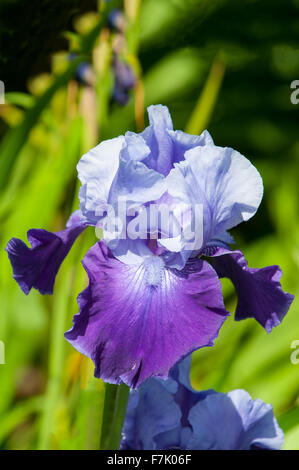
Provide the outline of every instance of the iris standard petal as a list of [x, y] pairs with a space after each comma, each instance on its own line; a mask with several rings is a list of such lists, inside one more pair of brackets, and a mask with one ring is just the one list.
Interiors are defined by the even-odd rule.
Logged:
[[67, 229], [54, 233], [41, 229], [30, 229], [27, 234], [31, 249], [21, 240], [14, 237], [10, 240], [5, 248], [8, 254], [13, 270], [13, 276], [25, 294], [29, 293], [32, 287], [36, 289], [42, 294], [52, 294], [56, 275], [62, 262], [67, 255], [77, 237], [80, 235], [87, 225], [77, 210], [70, 218], [67, 224]]
[[95, 223], [96, 219], [96, 213], [102, 205], [109, 202], [109, 194], [112, 183], [117, 173], [119, 166], [120, 153], [125, 143], [125, 137], [121, 136], [116, 138], [102, 142], [84, 155], [80, 160], [77, 165], [78, 176], [82, 184], [79, 194], [80, 206], [81, 211], [88, 219], [90, 223]]
[[119, 198], [123, 198], [124, 201], [126, 201], [137, 204], [141, 204], [159, 199], [165, 191], [165, 179], [161, 174], [154, 170], [147, 168], [143, 162], [134, 160], [127, 161], [122, 159], [119, 164], [119, 169], [110, 190], [109, 201], [112, 204], [118, 202]]
[[[263, 187], [262, 180], [257, 170], [244, 156], [229, 148], [223, 148], [213, 145], [197, 146], [185, 152], [185, 160], [176, 165], [166, 179], [167, 190], [169, 194], [194, 208], [198, 205], [202, 205], [202, 220], [203, 234], [202, 241], [204, 246], [214, 239], [222, 238], [225, 231], [252, 217], [255, 213], [261, 201], [263, 193]], [[185, 243], [183, 231], [181, 244]]]
[[121, 154], [123, 159], [127, 161], [132, 160], [141, 161], [148, 157], [151, 151], [142, 136], [133, 132], [128, 131], [125, 135], [126, 146], [122, 150]]
[[195, 135], [191, 135], [182, 131], [178, 130], [177, 131], [169, 130], [168, 133], [173, 143], [173, 153], [172, 160], [173, 164], [180, 161], [184, 160], [186, 151], [198, 146], [214, 145], [213, 139], [207, 130], [203, 131], [201, 135], [197, 136]]
[[224, 148], [210, 145], [203, 147], [197, 147], [187, 152], [184, 156], [190, 165], [199, 185], [203, 189], [212, 211], [213, 219], [213, 237], [220, 233], [233, 227], [244, 221], [250, 219], [256, 212], [260, 204], [263, 194], [263, 184], [260, 174], [250, 161], [238, 152], [230, 148]]
[[151, 124], [140, 134], [144, 139], [151, 151], [150, 155], [143, 161], [148, 167], [153, 169], [164, 175], [168, 174], [173, 165], [173, 145], [172, 140], [168, 133], [168, 130], [173, 130], [172, 120], [168, 109], [166, 106], [158, 105], [153, 105], [148, 107], [149, 123]]
[[151, 376], [167, 377], [169, 370], [181, 357], [198, 348], [212, 345], [227, 314], [224, 308], [220, 283], [215, 272], [206, 261], [196, 260], [183, 271], [165, 269], [162, 258], [155, 256], [147, 257], [142, 265], [136, 266], [129, 266], [113, 258], [109, 250], [103, 243], [99, 242], [85, 256], [83, 263], [89, 277], [89, 286], [77, 297], [80, 311], [74, 318], [74, 327], [65, 334], [67, 340], [78, 350], [92, 359], [95, 364], [95, 376], [112, 383], [124, 382], [132, 387], [136, 387]]
[[224, 248], [219, 248], [213, 253], [209, 253], [213, 257], [213, 265], [219, 277], [227, 277], [233, 282], [238, 296], [238, 302], [235, 315], [235, 320], [240, 320], [252, 317], [256, 319], [265, 329], [269, 333], [273, 327], [279, 325], [288, 311], [294, 299], [294, 296], [283, 291], [280, 282], [282, 272], [279, 266], [271, 266], [260, 269], [253, 268], [249, 268], [246, 259], [241, 251], [230, 251]]
[[260, 400], [252, 400], [249, 394], [243, 390], [235, 390], [227, 394], [219, 393], [211, 393], [204, 399], [191, 408], [188, 419], [193, 429], [193, 433], [191, 438], [188, 443], [188, 449], [209, 450], [249, 450], [254, 448], [258, 448], [276, 450], [280, 449], [283, 443], [283, 434], [273, 414], [273, 410], [271, 405], [266, 404]]
[[[206, 130], [199, 136], [191, 135], [181, 131], [174, 131], [171, 117], [167, 107], [160, 105], [153, 105], [148, 107], [149, 123], [151, 124], [140, 134], [135, 134], [131, 132], [126, 133], [125, 137], [128, 145], [132, 148], [132, 143], [136, 147], [136, 151], [130, 153], [132, 159], [143, 160], [148, 167], [157, 171], [166, 176], [173, 167], [174, 163], [179, 162], [183, 159], [186, 151], [198, 146], [213, 145], [213, 141], [211, 136]], [[134, 135], [136, 140], [131, 140]]]

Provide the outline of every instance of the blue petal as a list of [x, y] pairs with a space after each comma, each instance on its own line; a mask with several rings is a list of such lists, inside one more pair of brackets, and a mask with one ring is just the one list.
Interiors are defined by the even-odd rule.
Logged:
[[179, 406], [175, 401], [173, 395], [163, 386], [162, 381], [152, 379], [139, 387], [138, 391], [132, 391], [130, 395], [123, 431], [123, 440], [121, 446], [123, 449], [146, 450], [151, 450], [160, 449], [161, 441], [155, 439], [157, 435], [166, 433], [175, 429], [179, 429], [181, 414]]
[[214, 146], [208, 146], [204, 147], [198, 147], [187, 152], [185, 158], [189, 163], [199, 185], [204, 192], [211, 208], [212, 218], [212, 238], [216, 237], [224, 231], [229, 229], [250, 218], [255, 214], [260, 204], [263, 194], [263, 185], [261, 177], [255, 167], [251, 164], [249, 160], [233, 149]]
[[158, 105], [148, 107], [148, 110], [150, 126], [144, 130], [141, 134], [148, 146], [151, 150], [151, 154], [149, 156], [144, 162], [149, 168], [152, 168], [164, 175], [168, 174], [173, 165], [173, 142], [167, 131], [173, 129], [173, 126], [170, 114], [166, 106]]
[[165, 183], [165, 178], [159, 173], [151, 169], [147, 168], [143, 162], [132, 160], [127, 161], [120, 159], [118, 172], [110, 190], [109, 197], [109, 202], [112, 204], [118, 202], [119, 198], [137, 204], [141, 204], [159, 199], [166, 190]]
[[249, 450], [255, 448], [271, 449], [275, 450], [281, 448], [283, 441], [283, 434], [273, 414], [272, 406], [264, 403], [260, 400], [252, 400], [249, 394], [243, 390], [235, 390], [227, 394], [217, 393], [211, 393], [204, 400], [200, 401], [190, 410], [189, 417], [189, 421], [193, 429], [193, 434], [188, 444], [188, 449], [209, 450]]
[[[263, 193], [263, 187], [261, 178], [257, 170], [247, 159], [237, 152], [228, 148], [223, 148], [211, 145], [197, 147], [185, 152], [185, 160], [175, 166], [166, 179], [167, 190], [170, 195], [183, 203], [188, 204], [194, 208], [198, 205], [202, 205], [203, 211], [202, 229], [203, 227], [202, 247], [207, 246], [212, 240], [223, 239], [227, 242], [232, 243], [226, 231], [240, 223], [247, 220], [254, 215], [261, 201]], [[177, 242], [177, 246], [173, 248], [168, 240], [162, 240], [161, 244], [170, 251], [185, 252], [187, 243], [184, 230], [181, 237]], [[185, 259], [192, 254], [192, 250], [188, 251]]]
[[124, 136], [102, 142], [97, 146], [85, 154], [80, 160], [77, 166], [78, 176], [82, 184], [79, 194], [80, 208], [83, 214], [88, 220], [89, 224], [95, 224], [97, 220], [96, 213], [102, 205], [109, 202], [109, 195], [112, 183], [117, 173], [119, 166], [120, 153], [125, 143]]
[[180, 161], [184, 160], [186, 151], [198, 146], [213, 145], [213, 140], [211, 136], [207, 130], [203, 131], [200, 136], [191, 135], [179, 130], [175, 131], [169, 130], [168, 133], [172, 140], [173, 144], [173, 155], [172, 160], [173, 164]]

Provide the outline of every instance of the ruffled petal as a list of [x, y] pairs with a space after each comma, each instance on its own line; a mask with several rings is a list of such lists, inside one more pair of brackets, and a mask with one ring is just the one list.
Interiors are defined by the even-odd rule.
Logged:
[[157, 449], [228, 450], [270, 449], [280, 449], [283, 442], [283, 434], [273, 414], [273, 407], [259, 400], [252, 400], [249, 394], [243, 390], [236, 390], [225, 394], [209, 390], [198, 392], [192, 389], [189, 382], [189, 378], [191, 355], [171, 368], [169, 377], [166, 381], [156, 378], [149, 379], [136, 390], [131, 391], [123, 431], [122, 449], [148, 449], [153, 450]]
[[148, 111], [150, 126], [148, 127], [140, 134], [144, 139], [151, 151], [150, 155], [143, 161], [148, 167], [153, 169], [164, 175], [168, 174], [173, 165], [172, 157], [173, 155], [173, 145], [172, 140], [167, 131], [169, 130], [173, 130], [172, 120], [168, 109], [166, 106], [158, 105], [153, 105], [148, 107]]
[[184, 160], [186, 151], [199, 146], [214, 145], [213, 140], [211, 136], [207, 130], [203, 131], [201, 136], [191, 135], [179, 130], [175, 131], [169, 130], [168, 133], [171, 138], [173, 142], [173, 155], [172, 160], [173, 164], [180, 161]]
[[180, 361], [171, 369], [168, 379], [164, 380], [157, 378], [150, 379], [145, 382], [136, 390], [131, 390], [124, 424], [123, 431], [123, 437], [121, 449], [136, 449], [145, 450], [184, 448], [185, 444], [190, 438], [191, 428], [188, 424], [184, 426], [184, 420], [185, 408], [188, 413], [191, 405], [193, 405], [198, 399], [202, 399], [206, 396], [201, 392], [195, 392], [192, 388], [189, 381], [191, 358], [191, 354], [184, 359]]
[[246, 259], [241, 251], [230, 251], [224, 248], [219, 248], [213, 253], [209, 252], [208, 256], [213, 256], [213, 265], [219, 277], [227, 277], [233, 282], [238, 296], [238, 302], [235, 315], [235, 320], [240, 320], [253, 317], [264, 327], [267, 333], [271, 332], [272, 328], [280, 324], [290, 307], [294, 299], [294, 296], [283, 291], [280, 282], [282, 272], [279, 266], [271, 266], [260, 269], [253, 268], [249, 268]]
[[126, 265], [113, 258], [110, 252], [103, 243], [97, 243], [85, 256], [83, 263], [89, 277], [89, 286], [78, 297], [80, 312], [74, 318], [74, 327], [66, 333], [66, 339], [78, 350], [92, 359], [95, 364], [95, 376], [112, 383], [124, 382], [130, 386], [136, 387], [151, 376], [167, 377], [169, 370], [181, 357], [198, 348], [212, 345], [227, 314], [224, 308], [220, 283], [215, 272], [207, 262], [195, 259], [184, 271], [167, 270], [161, 258], [157, 256], [147, 257], [142, 265], [136, 266]]
[[[159, 433], [165, 441], [165, 433], [168, 438], [167, 447], [169, 444], [169, 433], [170, 431], [172, 445], [176, 444], [180, 437], [180, 424], [181, 414], [179, 405], [175, 401], [174, 396], [167, 390], [159, 380], [152, 379], [141, 385], [137, 390], [131, 390], [123, 430], [123, 437], [120, 449], [149, 450], [161, 449], [161, 437], [159, 440]], [[175, 437], [171, 436], [175, 431]]]
[[[204, 248], [211, 240], [229, 239], [226, 231], [242, 222], [247, 220], [254, 215], [261, 201], [263, 193], [263, 187], [262, 180], [257, 170], [244, 156], [229, 148], [223, 148], [212, 145], [207, 145], [196, 147], [185, 152], [185, 160], [176, 165], [166, 179], [167, 192], [173, 197], [192, 207], [195, 214], [196, 207], [202, 207], [202, 217], [197, 216], [198, 229], [195, 224], [195, 215], [193, 218], [193, 227], [195, 227], [195, 233], [199, 233], [200, 228], [203, 234], [195, 244], [196, 250], [201, 248], [199, 245], [201, 241]], [[186, 230], [182, 232], [181, 241], [182, 251], [187, 250], [187, 243]], [[189, 247], [188, 255], [191, 256], [192, 251]]]
[[96, 213], [102, 205], [109, 202], [109, 195], [112, 183], [117, 173], [119, 166], [120, 153], [125, 143], [125, 137], [121, 136], [116, 138], [102, 142], [84, 155], [79, 161], [77, 166], [78, 176], [82, 184], [79, 194], [80, 208], [84, 216], [87, 217], [90, 223], [97, 223]]
[[249, 394], [243, 390], [235, 390], [227, 394], [219, 393], [211, 393], [203, 400], [198, 402], [190, 411], [188, 419], [193, 429], [193, 433], [191, 438], [188, 443], [188, 449], [207, 450], [248, 450], [260, 448], [260, 449], [279, 450], [283, 443], [283, 432], [279, 427], [273, 413], [273, 409], [271, 405], [266, 404], [260, 400], [252, 400]]
[[143, 162], [132, 160], [126, 161], [121, 159], [119, 166], [118, 172], [109, 194], [109, 201], [111, 204], [119, 202], [118, 201], [120, 197], [125, 201], [131, 202], [137, 204], [141, 204], [159, 199], [166, 190], [164, 177], [156, 171], [148, 168], [146, 166]]
[[125, 134], [127, 145], [130, 151], [124, 151], [128, 155], [129, 153], [131, 159], [142, 161], [146, 164], [148, 168], [153, 169], [166, 176], [176, 162], [183, 160], [186, 151], [198, 146], [213, 145], [213, 140], [209, 133], [205, 130], [200, 136], [190, 135], [181, 131], [174, 131], [171, 117], [167, 107], [160, 105], [153, 105], [148, 107], [149, 123], [151, 124], [140, 134], [136, 134], [129, 132]]
[[35, 288], [42, 294], [52, 294], [56, 275], [62, 262], [67, 255], [77, 237], [80, 235], [87, 225], [85, 221], [81, 216], [78, 210], [70, 217], [65, 230], [54, 233], [41, 229], [32, 229], [27, 232], [28, 240], [31, 246], [31, 249], [21, 240], [13, 237], [8, 243], [6, 248], [13, 270], [13, 277], [17, 282], [22, 290], [26, 295], [30, 292], [31, 288]]
[[197, 147], [187, 152], [185, 156], [198, 182], [205, 194], [211, 208], [213, 228], [213, 238], [219, 233], [234, 227], [240, 223], [249, 219], [256, 213], [262, 199], [263, 193], [263, 184], [260, 174], [250, 161], [238, 152], [230, 148], [225, 148], [210, 145], [203, 147]]
[[127, 161], [132, 160], [138, 161], [142, 161], [149, 156], [151, 151], [142, 136], [133, 132], [128, 131], [125, 135], [126, 146], [122, 150], [121, 154], [123, 159]]

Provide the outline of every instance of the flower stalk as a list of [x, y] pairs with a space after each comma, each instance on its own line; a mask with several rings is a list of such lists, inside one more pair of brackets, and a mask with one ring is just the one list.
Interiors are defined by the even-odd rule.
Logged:
[[101, 439], [101, 449], [112, 450], [116, 450], [120, 448], [121, 436], [130, 390], [125, 384], [117, 385], [106, 384], [105, 389], [105, 398], [103, 420]]

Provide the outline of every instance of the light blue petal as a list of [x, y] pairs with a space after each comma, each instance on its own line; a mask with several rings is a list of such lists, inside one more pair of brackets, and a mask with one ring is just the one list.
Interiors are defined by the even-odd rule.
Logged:
[[121, 198], [132, 203], [141, 204], [159, 199], [166, 190], [165, 179], [161, 174], [151, 169], [147, 168], [143, 162], [132, 160], [126, 161], [122, 159], [120, 161], [118, 172], [111, 188], [109, 195], [109, 203], [114, 204]]
[[[131, 392], [128, 405], [123, 431], [123, 436], [122, 448], [140, 450], [151, 450], [160, 449], [159, 442], [155, 442], [155, 437], [162, 433], [166, 433], [179, 427], [181, 415], [180, 409], [173, 396], [162, 384], [160, 380], [150, 379], [138, 388], [138, 391]], [[138, 393], [138, 399], [135, 398]]]
[[211, 393], [203, 400], [198, 402], [190, 411], [188, 419], [193, 429], [193, 434], [188, 443], [188, 449], [194, 449], [205, 450], [209, 449], [218, 450], [249, 450], [255, 447], [270, 449], [280, 449], [283, 442], [283, 434], [277, 424], [277, 422], [273, 415], [272, 406], [266, 404], [260, 400], [252, 400], [249, 394], [243, 390], [235, 390], [227, 394], [219, 393]]
[[154, 440], [156, 447], [156, 449], [163, 450], [168, 450], [181, 449], [182, 434], [182, 430], [181, 425], [177, 427], [169, 430], [170, 431], [163, 432], [155, 436]]
[[173, 142], [173, 163], [182, 161], [185, 157], [185, 153], [186, 151], [198, 146], [214, 145], [213, 140], [211, 136], [207, 130], [203, 131], [200, 136], [191, 135], [179, 130], [175, 131], [170, 130], [167, 131]]
[[263, 185], [261, 177], [259, 173], [249, 160], [233, 149], [214, 146], [207, 146], [203, 147], [197, 147], [185, 153], [185, 157], [189, 164], [193, 173], [211, 208], [213, 229], [212, 230], [212, 236], [216, 237], [224, 231], [230, 229], [238, 224], [251, 218], [256, 212], [260, 204], [263, 194]]
[[244, 431], [244, 439], [242, 444], [242, 448], [245, 449], [255, 446], [261, 448], [277, 450], [281, 449], [283, 444], [284, 436], [282, 431], [278, 425], [277, 421], [273, 414], [273, 409], [272, 405], [264, 403], [261, 399], [252, 400], [249, 394], [244, 390], [235, 390], [227, 394], [240, 414]]
[[151, 251], [146, 244], [146, 241], [141, 239], [134, 240], [126, 239], [115, 239], [111, 241], [107, 241], [107, 235], [104, 231], [103, 237], [113, 254], [117, 259], [124, 263], [128, 265], [139, 265], [143, 263], [145, 258], [153, 255]]
[[79, 194], [80, 208], [84, 216], [91, 219], [91, 223], [95, 222], [94, 217], [97, 210], [104, 204], [108, 202], [109, 194], [112, 183], [119, 168], [119, 158], [121, 150], [125, 143], [125, 137], [121, 136], [114, 139], [104, 141], [84, 155], [79, 161], [77, 166], [78, 176], [82, 184]]
[[158, 105], [148, 106], [149, 123], [151, 124], [140, 134], [144, 139], [151, 150], [151, 154], [144, 161], [148, 167], [154, 169], [164, 175], [167, 175], [172, 167], [173, 163], [173, 143], [167, 131], [169, 130], [173, 130], [173, 126], [170, 114], [166, 106]]
[[122, 158], [125, 160], [131, 160], [142, 161], [150, 155], [151, 151], [149, 147], [141, 135], [130, 132], [126, 132], [125, 137], [126, 145], [122, 151]]
[[[228, 148], [223, 148], [212, 145], [208, 145], [185, 151], [185, 160], [176, 165], [166, 179], [167, 192], [173, 197], [193, 207], [198, 203], [203, 206], [202, 234], [202, 247], [207, 246], [217, 240], [227, 244], [234, 242], [226, 231], [242, 222], [247, 220], [254, 215], [261, 201], [263, 193], [263, 187], [262, 180], [257, 170], [247, 159], [237, 152]], [[170, 251], [185, 253], [182, 261], [192, 255], [192, 251], [186, 249], [186, 228], [174, 243], [170, 240], [161, 240], [160, 244]], [[178, 257], [174, 257], [174, 262], [178, 262]], [[196, 245], [196, 249], [201, 248]]]

